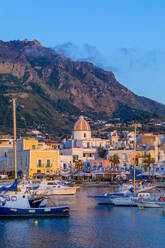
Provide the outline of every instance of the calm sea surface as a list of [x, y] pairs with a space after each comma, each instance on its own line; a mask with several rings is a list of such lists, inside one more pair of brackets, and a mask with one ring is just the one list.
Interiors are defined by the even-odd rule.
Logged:
[[18, 248], [16, 247], [25, 248], [82, 248], [141, 248], [145, 247], [147, 248], [154, 247], [165, 248], [165, 216], [163, 214], [161, 209], [149, 209], [141, 210], [137, 208], [119, 207], [101, 205], [97, 205], [95, 201], [87, 196], [91, 195], [103, 193], [110, 190], [110, 188], [100, 187], [85, 187], [80, 189], [75, 196], [62, 196], [54, 197], [54, 200], [60, 204], [68, 204], [71, 209], [71, 216], [66, 218], [37, 218], [38, 222], [38, 225], [33, 224], [36, 219], [22, 219], [0, 220], [0, 248]]

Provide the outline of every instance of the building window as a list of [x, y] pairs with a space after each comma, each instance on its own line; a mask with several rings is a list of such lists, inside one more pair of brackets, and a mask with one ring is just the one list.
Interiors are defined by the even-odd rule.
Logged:
[[32, 149], [35, 150], [35, 145], [32, 145]]
[[77, 161], [78, 159], [78, 155], [73, 155], [73, 162]]
[[38, 161], [38, 167], [41, 167], [42, 165], [42, 160], [40, 158]]
[[51, 166], [50, 161], [50, 159], [47, 159], [47, 163], [46, 166], [49, 167]]
[[84, 133], [84, 138], [86, 138], [86, 133]]

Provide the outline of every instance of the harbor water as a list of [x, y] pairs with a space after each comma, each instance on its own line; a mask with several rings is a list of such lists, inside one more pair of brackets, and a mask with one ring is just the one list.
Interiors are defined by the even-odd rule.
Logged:
[[70, 205], [71, 213], [69, 217], [61, 218], [46, 218], [24, 219], [8, 219], [0, 220], [0, 248], [64, 248], [144, 248], [142, 247], [153, 248], [157, 247], [161, 248], [165, 248], [165, 216], [163, 213], [162, 209], [148, 209], [142, 210], [135, 207], [120, 207], [101, 205], [97, 205], [94, 199], [88, 197], [89, 195], [104, 194], [102, 193], [112, 190], [107, 187], [82, 187], [74, 196], [55, 196], [51, 198], [58, 204]]

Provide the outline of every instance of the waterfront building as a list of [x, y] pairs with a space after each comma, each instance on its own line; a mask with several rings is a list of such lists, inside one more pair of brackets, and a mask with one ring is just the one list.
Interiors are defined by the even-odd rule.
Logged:
[[97, 169], [95, 170], [100, 169], [105, 169], [109, 167], [109, 161], [107, 159], [97, 158], [95, 159], [91, 159], [89, 163], [90, 163], [91, 170], [92, 169]]
[[72, 168], [73, 160], [73, 156], [71, 155], [61, 155], [60, 153], [59, 158], [59, 169], [61, 170], [65, 169], [63, 170], [70, 170]]
[[107, 160], [110, 156], [111, 157], [115, 155], [117, 155], [119, 159], [119, 163], [118, 166], [121, 167], [129, 167], [132, 163], [133, 151], [134, 153], [133, 149], [127, 149], [129, 150], [124, 149], [122, 150], [118, 149], [120, 150], [109, 150], [108, 153]]
[[[26, 175], [31, 177], [35, 174], [39, 173], [50, 174], [54, 174], [58, 171], [59, 167], [59, 150], [51, 147], [50, 148], [43, 142], [40, 143], [37, 139], [25, 138], [27, 139], [18, 139], [17, 142], [17, 155], [18, 171], [20, 170]], [[1, 169], [2, 170], [11, 171], [9, 170], [14, 170], [14, 155], [13, 151], [9, 151], [7, 154], [5, 167], [0, 165]]]
[[6, 138], [2, 138], [1, 140], [0, 138], [0, 158], [4, 158], [3, 157], [5, 158], [8, 151], [11, 151], [13, 148], [13, 141], [10, 137], [10, 139]]
[[147, 146], [143, 147], [137, 147], [135, 157], [135, 161], [136, 165], [140, 168], [139, 169], [147, 171], [148, 170], [150, 170], [151, 164], [154, 164], [156, 160], [155, 154], [155, 150], [154, 146], [150, 147], [152, 146]]

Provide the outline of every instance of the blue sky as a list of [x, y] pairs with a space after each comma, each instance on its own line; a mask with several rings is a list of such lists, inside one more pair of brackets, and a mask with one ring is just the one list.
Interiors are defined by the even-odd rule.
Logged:
[[113, 71], [118, 81], [134, 92], [139, 95], [148, 97], [165, 104], [165, 67], [164, 63], [165, 59], [165, 17], [164, 13], [165, 9], [165, 0], [66, 0], [6, 0], [1, 2], [0, 23], [1, 36], [0, 39], [5, 41], [18, 39], [22, 40], [26, 38], [30, 40], [36, 39], [40, 41], [42, 45], [53, 48], [76, 60], [88, 60], [105, 69]]

